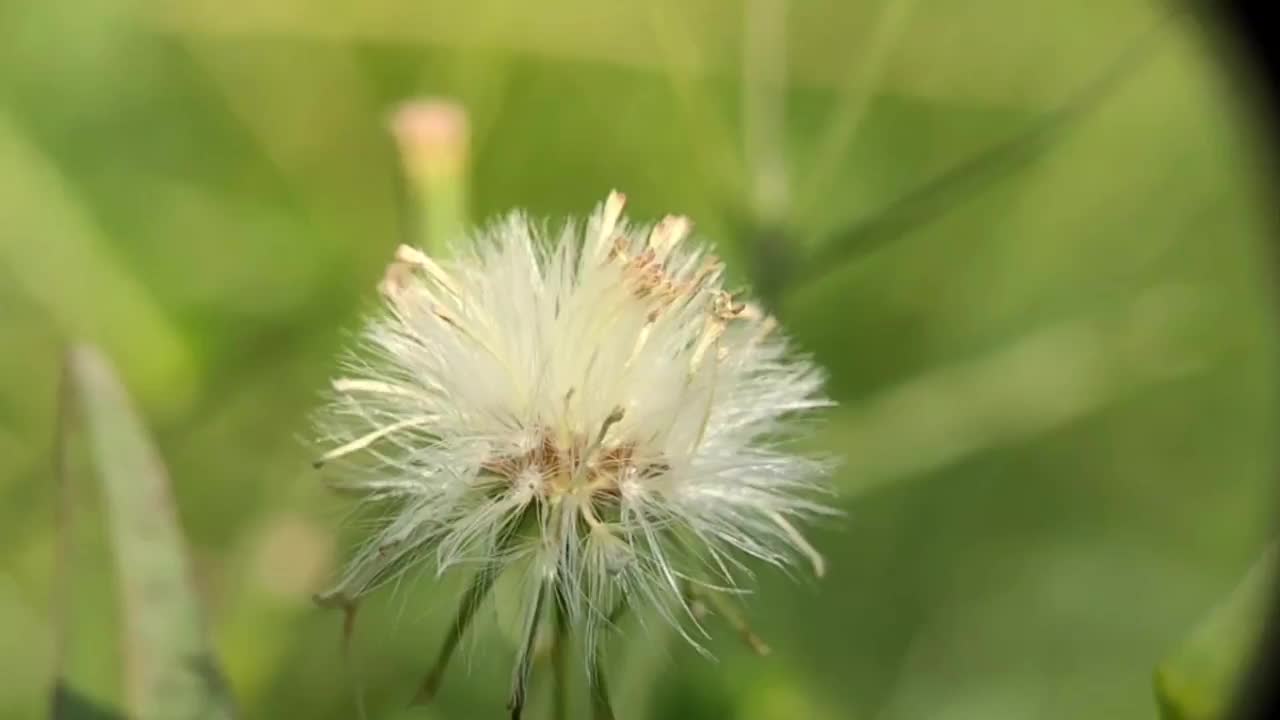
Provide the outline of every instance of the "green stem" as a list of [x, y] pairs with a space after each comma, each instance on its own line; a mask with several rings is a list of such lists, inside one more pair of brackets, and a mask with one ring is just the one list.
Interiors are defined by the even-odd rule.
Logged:
[[520, 720], [526, 701], [529, 678], [534, 658], [534, 647], [540, 624], [544, 602], [550, 582], [545, 580], [539, 584], [535, 599], [526, 621], [523, 641], [519, 649], [508, 707], [510, 711], [511, 720]]
[[553, 677], [553, 706], [552, 717], [556, 720], [568, 720], [567, 688], [567, 653], [569, 637], [568, 612], [567, 603], [561, 584], [557, 583], [555, 597], [555, 635], [551, 658]]
[[[593, 720], [615, 720], [605, 670], [605, 662], [603, 646], [603, 639], [599, 639], [591, 649], [591, 654], [588, 677], [589, 683], [589, 690]], [[621, 600], [610, 614], [609, 619], [609, 625], [614, 626], [623, 616], [627, 608], [625, 600]]]
[[458, 644], [468, 628], [478, 607], [489, 594], [498, 575], [498, 567], [490, 565], [477, 572], [461, 601], [454, 621], [433, 665], [422, 682], [412, 704], [425, 704], [433, 699], [438, 690], [449, 662]]
[[590, 694], [593, 720], [615, 720], [615, 716], [611, 705], [608, 686], [604, 668], [603, 651], [598, 648], [593, 652], [590, 671]]
[[[425, 677], [411, 704], [418, 705], [430, 702], [438, 690], [451, 657], [474, 617], [475, 612], [490, 592], [503, 567], [501, 561], [493, 560], [478, 571], [467, 589], [459, 606], [455, 620], [441, 648], [436, 661]], [[494, 545], [494, 557], [502, 555], [510, 545], [528, 514], [512, 519], [501, 531]]]
[[438, 256], [445, 254], [447, 247], [465, 232], [466, 222], [466, 193], [463, 177], [441, 177], [425, 185], [421, 189], [419, 200], [419, 220], [422, 246], [428, 251]]

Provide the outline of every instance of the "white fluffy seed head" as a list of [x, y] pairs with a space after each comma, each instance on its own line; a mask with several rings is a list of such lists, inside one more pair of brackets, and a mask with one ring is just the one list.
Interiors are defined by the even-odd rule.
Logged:
[[466, 562], [531, 568], [539, 580], [554, 583], [576, 627], [586, 627], [589, 642], [617, 604], [654, 606], [677, 625], [686, 612], [685, 583], [733, 584], [747, 556], [781, 566], [803, 557], [821, 574], [821, 558], [799, 533], [793, 521], [828, 511], [820, 501], [826, 463], [794, 453], [790, 444], [807, 413], [826, 405], [819, 368], [790, 352], [772, 318], [722, 289], [722, 264], [690, 240], [690, 221], [669, 216], [650, 228], [630, 225], [622, 216], [624, 196], [613, 192], [582, 229], [571, 224], [552, 235], [517, 213], [479, 233], [450, 260], [436, 259], [402, 246], [381, 285], [387, 310], [370, 321], [319, 419], [326, 461], [341, 460], [336, 483], [379, 510], [373, 537], [356, 552], [333, 594], [350, 601], [417, 565], [443, 572]]

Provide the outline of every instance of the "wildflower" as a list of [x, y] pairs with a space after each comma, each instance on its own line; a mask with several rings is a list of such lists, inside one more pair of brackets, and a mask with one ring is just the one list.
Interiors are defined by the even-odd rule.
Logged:
[[499, 573], [523, 572], [529, 593], [512, 697], [512, 714], [519, 716], [535, 633], [552, 607], [567, 627], [581, 628], [591, 650], [616, 609], [646, 605], [683, 629], [695, 615], [691, 592], [733, 584], [751, 557], [782, 567], [806, 557], [821, 575], [822, 558], [797, 530], [795, 521], [828, 511], [818, 496], [828, 467], [821, 461], [796, 454], [788, 447], [807, 412], [826, 405], [821, 370], [791, 352], [773, 318], [723, 288], [723, 264], [692, 241], [690, 220], [669, 215], [652, 227], [631, 226], [622, 215], [625, 197], [613, 192], [582, 229], [570, 224], [554, 235], [517, 213], [479, 233], [446, 261], [402, 245], [381, 284], [387, 311], [371, 320], [319, 420], [327, 450], [321, 462], [342, 460], [335, 484], [378, 508], [382, 522], [353, 558], [328, 600], [348, 603], [417, 565], [440, 573], [467, 564], [477, 569], [455, 627], [423, 692], [432, 693], [454, 644]]

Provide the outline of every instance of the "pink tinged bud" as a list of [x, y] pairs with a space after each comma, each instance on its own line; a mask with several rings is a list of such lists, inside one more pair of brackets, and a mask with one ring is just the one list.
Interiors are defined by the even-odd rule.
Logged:
[[399, 149], [405, 169], [412, 180], [423, 183], [456, 178], [463, 172], [468, 156], [470, 129], [467, 113], [459, 103], [443, 99], [422, 99], [404, 103], [391, 116], [390, 128]]

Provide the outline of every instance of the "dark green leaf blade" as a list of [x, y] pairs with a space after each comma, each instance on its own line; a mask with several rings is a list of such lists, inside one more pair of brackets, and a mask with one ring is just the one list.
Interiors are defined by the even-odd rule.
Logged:
[[1271, 595], [1277, 546], [1273, 543], [1229, 597], [1211, 612], [1183, 643], [1158, 666], [1155, 677], [1156, 695], [1164, 720], [1215, 720], [1228, 717], [1242, 687], [1245, 672], [1256, 651], [1266, 618], [1267, 603]]

